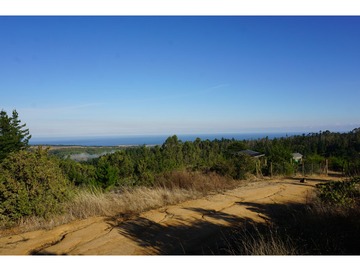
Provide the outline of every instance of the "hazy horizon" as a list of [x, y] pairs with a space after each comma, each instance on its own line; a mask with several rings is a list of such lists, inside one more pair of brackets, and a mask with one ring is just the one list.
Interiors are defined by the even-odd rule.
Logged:
[[60, 17], [52, 16], [38, 17], [0, 16], [0, 34], [2, 38], [0, 60], [0, 107], [9, 113], [16, 108], [22, 123], [26, 123], [33, 137], [126, 136], [160, 134], [191, 134], [289, 132], [349, 131], [360, 126], [360, 75], [360, 17], [254, 16], [149, 16], [108, 16]]
[[169, 136], [174, 136], [172, 135], [181, 136], [185, 136], [208, 135], [217, 136], [226, 135], [253, 135], [260, 134], [258, 135], [267, 134], [302, 134], [317, 133], [326, 131], [342, 133], [346, 133], [350, 132], [355, 129], [360, 127], [360, 125], [349, 129], [323, 129], [315, 130], [317, 129], [299, 131], [299, 130], [294, 131], [290, 130], [286, 131], [277, 130], [273, 131], [256, 131], [234, 132], [224, 132], [202, 133], [149, 133], [127, 134], [110, 134], [94, 135], [90, 134], [70, 136], [65, 135], [63, 136], [57, 136], [55, 133], [53, 137], [48, 135], [42, 136], [37, 135], [32, 137], [33, 140], [35, 138], [40, 139], [71, 139], [76, 138], [74, 139], [81, 138], [105, 138], [138, 137], [146, 137]]
[[51, 137], [35, 138], [30, 140], [30, 145], [68, 145], [91, 146], [109, 146], [142, 145], [160, 145], [164, 143], [168, 137], [175, 135], [182, 141], [195, 141], [198, 137], [202, 140], [208, 140], [212, 141], [216, 139], [221, 140], [222, 138], [226, 139], [247, 140], [259, 139], [267, 137], [271, 139], [278, 137], [282, 137], [295, 135], [299, 135], [301, 133], [227, 133], [223, 134], [174, 134], [152, 135], [137, 135], [107, 136], [95, 136], [73, 137]]
[[[202, 140], [208, 140], [212, 141], [216, 139], [220, 140], [222, 139], [253, 140], [262, 139], [267, 137], [270, 139], [285, 137], [289, 137], [297, 135], [305, 135], [326, 131], [326, 130], [315, 132], [268, 132], [258, 133], [260, 132], [252, 133], [227, 133], [205, 134], [174, 134], [130, 135], [108, 136], [98, 136], [64, 137], [39, 137], [31, 138], [30, 145], [67, 145], [90, 146], [115, 146], [138, 145], [162, 145], [168, 137], [175, 135], [182, 141], [195, 141], [198, 137]], [[346, 133], [350, 131], [337, 131], [340, 133]], [[335, 130], [330, 132], [336, 132]]]

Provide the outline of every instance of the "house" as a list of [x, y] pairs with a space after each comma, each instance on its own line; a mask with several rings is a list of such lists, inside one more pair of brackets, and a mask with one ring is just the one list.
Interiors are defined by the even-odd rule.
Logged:
[[244, 154], [254, 158], [259, 158], [265, 156], [265, 154], [262, 154], [258, 152], [252, 150], [246, 149], [248, 150], [244, 150], [237, 152], [240, 154]]
[[295, 162], [299, 162], [298, 163], [302, 161], [303, 155], [299, 153], [292, 153], [292, 158]]

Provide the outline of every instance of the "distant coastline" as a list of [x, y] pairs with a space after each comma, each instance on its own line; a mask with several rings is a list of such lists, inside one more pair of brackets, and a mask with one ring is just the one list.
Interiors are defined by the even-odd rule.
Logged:
[[[132, 136], [101, 137], [100, 136], [96, 137], [52, 138], [32, 138], [29, 145], [75, 146], [132, 146], [145, 145], [149, 146], [158, 145], [162, 145], [168, 137], [173, 135], [136, 135]], [[181, 134], [176, 136], [182, 141], [193, 141], [199, 138], [202, 140], [214, 140], [216, 139], [221, 140], [222, 138], [227, 139], [246, 140], [259, 139], [267, 137], [270, 139], [303, 134], [303, 132], [280, 132], [276, 133], [255, 133], [213, 134], [195, 134], [185, 135]]]

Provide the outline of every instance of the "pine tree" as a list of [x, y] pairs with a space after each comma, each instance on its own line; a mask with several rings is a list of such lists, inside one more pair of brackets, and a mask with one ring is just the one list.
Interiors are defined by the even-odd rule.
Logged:
[[29, 129], [25, 129], [26, 123], [21, 125], [21, 121], [19, 119], [17, 111], [14, 109], [10, 118], [5, 111], [1, 109], [0, 116], [0, 160], [4, 159], [9, 153], [21, 150], [27, 148], [31, 135], [29, 135]]

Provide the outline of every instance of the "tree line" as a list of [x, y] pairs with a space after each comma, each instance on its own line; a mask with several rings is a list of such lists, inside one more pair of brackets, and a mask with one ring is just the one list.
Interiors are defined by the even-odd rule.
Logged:
[[335, 133], [328, 131], [272, 139], [266, 138], [255, 140], [216, 139], [212, 141], [198, 138], [194, 141], [181, 142], [176, 135], [171, 136], [160, 146], [150, 147], [142, 146], [123, 149], [87, 162], [77, 163], [68, 159], [61, 162], [62, 169], [79, 185], [89, 181], [105, 188], [120, 185], [153, 185], [157, 177], [163, 173], [179, 169], [196, 170], [206, 172], [213, 172], [236, 179], [244, 179], [247, 175], [256, 173], [256, 160], [245, 154], [241, 154], [241, 150], [250, 149], [265, 154], [265, 162], [261, 163], [260, 171], [262, 175], [266, 176], [270, 175], [270, 163], [274, 168], [282, 166], [284, 175], [293, 175], [297, 172], [299, 165], [292, 158], [292, 153], [298, 152], [304, 155], [305, 162], [317, 164], [322, 163], [328, 158], [330, 170], [344, 171], [349, 174], [358, 174], [360, 166], [360, 129], [356, 129], [348, 133]]
[[358, 175], [360, 172], [360, 128], [356, 128], [349, 132], [345, 133], [325, 131], [321, 131], [317, 133], [312, 133], [272, 139], [265, 138], [249, 142], [248, 146], [266, 154], [269, 159], [276, 162], [274, 163], [286, 162], [286, 159], [291, 159], [291, 153], [298, 152], [304, 155], [305, 161], [314, 163], [323, 162], [326, 158], [329, 162], [329, 169], [337, 171], [342, 171], [347, 174]]
[[244, 178], [245, 174], [251, 170], [252, 159], [248, 156], [236, 155], [237, 152], [245, 149], [245, 144], [232, 140], [223, 139], [214, 141], [197, 139], [192, 142], [190, 141], [182, 142], [175, 134], [167, 139], [161, 146], [148, 147], [144, 145], [143, 146], [126, 148], [100, 157], [86, 162], [76, 162], [70, 159], [61, 160], [60, 165], [66, 174], [78, 185], [96, 185], [106, 188], [117, 186], [153, 185], [162, 174], [176, 170], [180, 170], [184, 169], [188, 170], [208, 172], [214, 172], [237, 179]]

